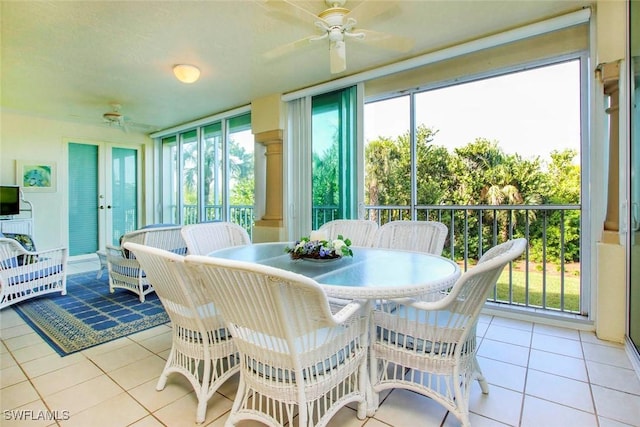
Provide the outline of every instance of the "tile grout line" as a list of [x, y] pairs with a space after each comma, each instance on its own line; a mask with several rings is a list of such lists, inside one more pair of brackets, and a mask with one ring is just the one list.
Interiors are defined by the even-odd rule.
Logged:
[[523, 422], [524, 412], [524, 408], [526, 396], [527, 384], [529, 377], [529, 372], [531, 359], [531, 355], [533, 346], [534, 333], [535, 327], [535, 323], [532, 322], [531, 329], [531, 334], [529, 340], [529, 348], [527, 354], [527, 360], [526, 364], [525, 375], [523, 385], [522, 395], [518, 425], [521, 426]]

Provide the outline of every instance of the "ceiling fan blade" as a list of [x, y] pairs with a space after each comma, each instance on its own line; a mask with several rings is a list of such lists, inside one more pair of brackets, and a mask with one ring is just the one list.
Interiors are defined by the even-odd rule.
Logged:
[[330, 72], [333, 74], [339, 73], [346, 70], [346, 46], [344, 41], [340, 40], [331, 42], [329, 51], [330, 55]]
[[298, 49], [303, 48], [309, 45], [313, 40], [318, 39], [319, 35], [312, 35], [296, 41], [277, 47], [271, 50], [264, 53], [263, 56], [267, 59], [274, 59], [279, 57], [290, 53]]
[[263, 0], [262, 5], [267, 11], [277, 13], [283, 14], [294, 17], [302, 21], [313, 24], [317, 21], [323, 21], [317, 15], [292, 1], [284, 0]]
[[364, 0], [356, 6], [348, 13], [344, 17], [345, 21], [350, 18], [355, 18], [359, 24], [380, 15], [389, 10], [397, 6], [396, 1], [392, 0], [380, 1]]
[[363, 43], [369, 44], [386, 49], [404, 52], [410, 51], [415, 43], [413, 39], [396, 35], [374, 31], [357, 29], [352, 33], [355, 35], [364, 34], [364, 37], [353, 37], [353, 39]]

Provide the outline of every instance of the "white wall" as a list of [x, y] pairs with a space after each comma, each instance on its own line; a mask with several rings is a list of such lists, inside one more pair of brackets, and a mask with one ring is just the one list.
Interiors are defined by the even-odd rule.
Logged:
[[[2, 111], [0, 119], [0, 184], [7, 185], [16, 184], [16, 160], [37, 160], [55, 162], [57, 173], [57, 191], [49, 193], [25, 193], [25, 198], [33, 203], [35, 216], [34, 235], [38, 249], [46, 249], [61, 246], [68, 246], [67, 190], [68, 186], [67, 174], [66, 141], [85, 142], [98, 142], [143, 145], [148, 152], [152, 146], [151, 141], [146, 135], [131, 132], [126, 133], [119, 129], [98, 125], [88, 125], [6, 112]], [[144, 158], [151, 158], [146, 154]]]

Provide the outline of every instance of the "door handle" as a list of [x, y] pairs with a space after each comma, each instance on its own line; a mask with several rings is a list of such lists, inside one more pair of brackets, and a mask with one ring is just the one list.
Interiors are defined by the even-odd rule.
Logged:
[[107, 205], [107, 209], [111, 209], [113, 207], [111, 205]]
[[104, 205], [100, 205], [99, 208], [100, 209], [104, 209], [105, 208]]

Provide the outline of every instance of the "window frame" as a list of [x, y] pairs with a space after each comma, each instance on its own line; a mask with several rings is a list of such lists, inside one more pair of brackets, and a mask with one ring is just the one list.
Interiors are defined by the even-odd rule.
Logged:
[[[220, 211], [220, 216], [213, 220], [232, 221], [230, 201], [230, 187], [231, 178], [229, 162], [230, 123], [239, 119], [250, 124], [251, 120], [251, 109], [244, 111], [235, 110], [226, 114], [215, 116], [208, 120], [198, 122], [197, 126], [187, 127], [171, 130], [156, 138], [160, 147], [159, 166], [160, 173], [159, 182], [159, 198], [161, 209], [158, 214], [162, 222], [168, 222], [185, 225], [184, 202], [183, 198], [184, 188], [184, 135], [196, 132], [197, 155], [196, 214], [196, 222], [210, 221], [206, 214], [206, 206], [205, 193], [203, 185], [205, 181], [205, 147], [207, 143], [205, 128], [219, 124], [222, 149], [221, 170], [222, 207]], [[175, 200], [175, 214], [167, 213], [166, 210], [174, 207]], [[175, 158], [168, 159], [167, 154], [172, 156], [175, 149]], [[252, 226], [255, 218], [251, 218]], [[248, 115], [248, 119], [243, 117]]]
[[[417, 198], [416, 170], [417, 166], [415, 157], [416, 145], [415, 98], [416, 94], [482, 80], [576, 60], [579, 62], [580, 94], [580, 150], [579, 155], [581, 171], [581, 181], [580, 186], [581, 238], [580, 247], [582, 272], [581, 277], [581, 297], [580, 305], [586, 309], [589, 313], [593, 313], [592, 295], [591, 284], [595, 283], [592, 279], [594, 272], [589, 261], [592, 257], [592, 238], [593, 234], [591, 206], [592, 206], [592, 196], [589, 187], [592, 179], [591, 138], [590, 108], [589, 87], [592, 83], [592, 78], [590, 74], [590, 52], [588, 48], [574, 52], [549, 56], [544, 58], [514, 64], [450, 79], [431, 82], [408, 90], [402, 90], [390, 91], [365, 97], [364, 104], [382, 101], [409, 95], [410, 113], [410, 133], [412, 180], [411, 187], [411, 219], [416, 219], [418, 207]], [[365, 188], [364, 176], [360, 188]], [[428, 68], [424, 71], [428, 75]]]

